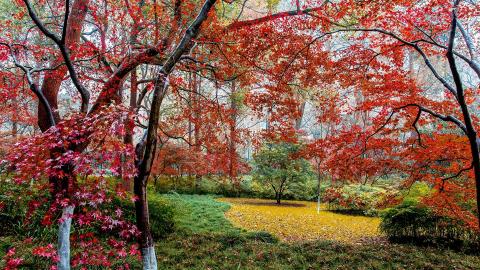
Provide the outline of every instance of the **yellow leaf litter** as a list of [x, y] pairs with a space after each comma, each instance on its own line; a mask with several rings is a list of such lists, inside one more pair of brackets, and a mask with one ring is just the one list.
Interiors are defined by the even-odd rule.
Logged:
[[280, 239], [287, 242], [313, 240], [321, 239], [326, 240], [333, 240], [348, 243], [360, 243], [367, 239], [371, 239], [380, 236], [379, 227], [380, 219], [375, 217], [355, 216], [341, 214], [330, 212], [325, 210], [325, 205], [322, 205], [320, 213], [317, 213], [316, 202], [296, 201], [285, 201], [278, 205], [272, 200], [236, 198], [220, 198], [219, 201], [230, 203], [231, 207], [224, 215], [236, 226], [252, 231], [266, 231], [272, 233]]

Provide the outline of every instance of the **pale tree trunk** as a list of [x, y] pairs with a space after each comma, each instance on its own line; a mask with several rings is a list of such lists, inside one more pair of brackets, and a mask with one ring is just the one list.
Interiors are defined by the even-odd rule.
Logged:
[[[194, 117], [195, 121], [193, 129], [194, 127], [193, 133], [194, 131], [194, 145], [195, 145], [194, 149], [197, 154], [201, 152], [201, 146], [202, 142], [201, 140], [202, 126], [199, 120], [201, 116], [200, 96], [202, 89], [202, 79], [199, 75], [198, 80], [196, 74], [196, 73], [193, 73], [192, 80], [193, 103], [192, 106], [194, 113]], [[195, 177], [195, 185], [194, 189], [197, 190], [202, 179], [202, 175], [196, 172]]]
[[302, 122], [305, 110], [306, 103], [304, 100], [298, 107], [298, 115], [295, 120], [295, 130], [298, 131], [301, 129]]
[[[47, 104], [39, 105], [37, 113], [39, 126], [42, 132], [44, 132], [57, 123], [60, 119], [57, 110], [58, 106], [57, 97], [60, 86], [67, 72], [67, 68], [63, 66], [55, 70], [46, 72], [44, 78], [41, 90], [45, 98]], [[57, 235], [58, 237], [58, 245], [57, 250], [59, 258], [57, 265], [58, 270], [70, 270], [70, 235], [73, 211], [75, 206], [67, 206], [62, 209], [62, 216]], [[70, 14], [67, 24], [62, 27], [66, 27], [65, 36], [65, 47], [67, 48], [79, 42], [84, 20], [86, 16], [90, 0], [76, 0], [71, 7]], [[53, 177], [49, 177], [49, 181], [51, 185], [52, 199], [61, 191], [60, 185], [62, 185], [60, 179]], [[50, 67], [56, 66], [64, 62], [63, 56], [59, 56], [50, 63]], [[66, 169], [71, 172], [71, 168], [67, 165]], [[50, 151], [64, 151], [57, 149], [53, 149]], [[65, 191], [68, 193], [68, 187]]]
[[143, 269], [146, 270], [154, 270], [158, 269], [157, 262], [157, 260], [154, 247], [152, 246], [148, 247], [141, 250], [142, 257]]
[[155, 256], [154, 243], [151, 233], [147, 196], [147, 191], [146, 191], [148, 176], [141, 175], [135, 178], [134, 183], [134, 194], [139, 198], [135, 201], [136, 217], [136, 224], [138, 228], [141, 233], [139, 240], [143, 265], [144, 270], [157, 270], [157, 261]]
[[319, 215], [320, 211], [321, 197], [320, 198], [321, 192], [321, 178], [319, 173], [318, 178], [317, 195], [317, 212]]
[[59, 225], [58, 234], [58, 255], [57, 270], [70, 270], [70, 235], [72, 219], [73, 214], [74, 210], [74, 206], [65, 206], [62, 211], [61, 221]]

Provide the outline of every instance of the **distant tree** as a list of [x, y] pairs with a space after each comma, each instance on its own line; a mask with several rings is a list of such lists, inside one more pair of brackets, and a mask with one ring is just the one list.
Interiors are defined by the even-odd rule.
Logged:
[[301, 145], [283, 142], [276, 143], [270, 142], [263, 145], [258, 153], [254, 155], [254, 168], [253, 173], [255, 178], [262, 184], [271, 186], [275, 193], [275, 197], [277, 204], [280, 204], [282, 197], [287, 190], [293, 191], [297, 188], [303, 185], [310, 176], [314, 174], [309, 163], [298, 155], [301, 148]]

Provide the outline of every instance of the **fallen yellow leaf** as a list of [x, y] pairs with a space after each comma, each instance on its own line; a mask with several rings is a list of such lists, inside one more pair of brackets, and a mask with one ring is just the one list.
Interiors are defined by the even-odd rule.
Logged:
[[362, 239], [376, 237], [380, 236], [379, 227], [380, 219], [375, 217], [355, 216], [341, 214], [330, 212], [325, 210], [325, 205], [322, 205], [322, 210], [317, 214], [316, 202], [296, 201], [287, 201], [277, 206], [274, 201], [269, 200], [244, 198], [222, 198], [218, 200], [229, 203], [233, 206], [225, 214], [228, 219], [235, 225], [248, 230], [257, 231], [266, 231], [271, 233], [284, 241], [290, 242], [295, 241], [315, 240], [319, 239], [332, 240], [348, 243], [360, 243]]

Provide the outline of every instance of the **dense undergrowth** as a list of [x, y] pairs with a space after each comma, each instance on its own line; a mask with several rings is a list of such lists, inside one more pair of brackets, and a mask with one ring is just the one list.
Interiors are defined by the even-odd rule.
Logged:
[[429, 187], [424, 184], [417, 183], [402, 196], [402, 200], [396, 205], [381, 212], [382, 222], [379, 229], [393, 242], [404, 243], [411, 243], [419, 245], [432, 245], [441, 248], [447, 248], [459, 250], [466, 252], [479, 254], [480, 250], [479, 242], [480, 238], [478, 231], [472, 229], [464, 224], [460, 220], [445, 216], [440, 215], [422, 203], [422, 199], [428, 196], [431, 191]]

